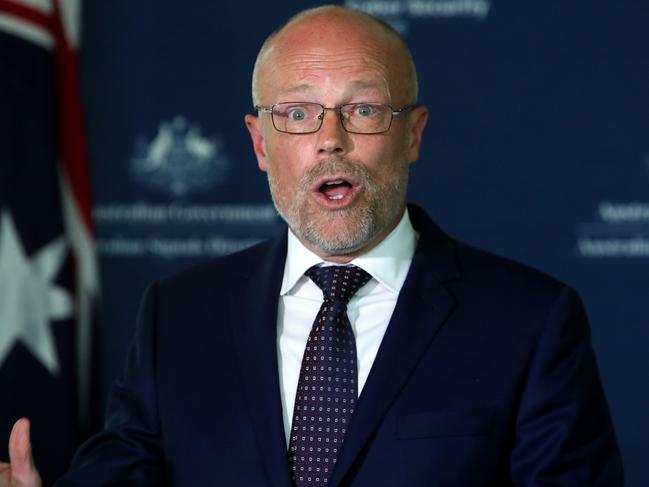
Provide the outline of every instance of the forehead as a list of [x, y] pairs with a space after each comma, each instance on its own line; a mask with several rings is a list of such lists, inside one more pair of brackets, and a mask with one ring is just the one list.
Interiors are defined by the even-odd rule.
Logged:
[[356, 18], [322, 16], [303, 20], [287, 27], [279, 33], [263, 57], [259, 74], [260, 87], [266, 97], [295, 94], [306, 94], [319, 91], [352, 93], [357, 92], [366, 92], [384, 96], [401, 89], [400, 84], [407, 76], [400, 44], [378, 27]]

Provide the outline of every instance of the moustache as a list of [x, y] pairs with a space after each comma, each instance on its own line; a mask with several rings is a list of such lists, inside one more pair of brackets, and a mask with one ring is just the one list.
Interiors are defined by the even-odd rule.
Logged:
[[368, 169], [360, 163], [344, 158], [330, 158], [320, 161], [302, 175], [299, 186], [303, 189], [308, 189], [317, 181], [323, 178], [336, 176], [346, 178], [361, 183], [365, 183], [372, 180], [371, 174]]

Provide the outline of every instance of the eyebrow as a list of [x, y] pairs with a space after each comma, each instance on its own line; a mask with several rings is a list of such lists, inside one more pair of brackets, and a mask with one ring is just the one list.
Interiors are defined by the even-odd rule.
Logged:
[[[343, 93], [346, 96], [356, 91], [372, 89], [383, 92], [381, 84], [373, 81], [359, 80], [354, 80], [348, 83], [350, 84], [345, 89]], [[285, 90], [278, 94], [281, 96], [287, 96], [295, 94], [301, 94], [308, 93], [314, 90], [314, 85], [306, 83], [302, 83]], [[385, 94], [388, 95], [387, 91]]]
[[375, 82], [371, 81], [359, 80], [355, 80], [350, 83], [350, 86], [351, 84], [353, 89], [369, 89], [367, 88], [376, 89], [380, 89], [380, 85]]
[[279, 93], [279, 96], [285, 96], [293, 94], [299, 94], [306, 93], [312, 91], [313, 87], [314, 86], [304, 83], [292, 87]]

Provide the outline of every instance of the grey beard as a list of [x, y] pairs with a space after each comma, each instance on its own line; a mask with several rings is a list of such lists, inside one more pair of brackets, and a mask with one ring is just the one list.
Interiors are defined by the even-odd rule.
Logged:
[[332, 224], [335, 219], [344, 219], [350, 214], [356, 213], [354, 220], [348, 233], [339, 232], [330, 236], [324, 235], [320, 230], [320, 226], [313, 219], [309, 218], [307, 210], [302, 212], [301, 223], [298, 234], [295, 227], [291, 227], [297, 236], [310, 243], [314, 247], [329, 255], [344, 255], [352, 253], [361, 248], [372, 239], [374, 235], [378, 234], [377, 228], [377, 220], [372, 208], [366, 206], [361, 208], [351, 209], [347, 208], [339, 210], [332, 214], [325, 225]]
[[[398, 218], [402, 203], [400, 195], [397, 202], [390, 201], [404, 191], [407, 183], [408, 171], [404, 171], [404, 177], [396, 179], [389, 184], [378, 184], [368, 170], [358, 164], [336, 158], [321, 162], [310, 171], [304, 174], [299, 183], [293, 200], [286, 199], [279, 190], [270, 171], [268, 173], [269, 185], [273, 202], [278, 212], [287, 223], [295, 235], [323, 253], [330, 255], [347, 255], [364, 247]], [[322, 177], [334, 174], [345, 174], [361, 185], [364, 191], [365, 204], [356, 204], [351, 207], [325, 212], [306, 204], [309, 193], [315, 182]], [[338, 220], [347, 220], [346, 230], [327, 234], [326, 229], [336, 224]], [[312, 215], [312, 210], [318, 213]]]

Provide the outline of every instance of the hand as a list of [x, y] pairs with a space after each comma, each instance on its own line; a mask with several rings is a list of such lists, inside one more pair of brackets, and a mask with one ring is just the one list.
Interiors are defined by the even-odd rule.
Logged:
[[10, 463], [0, 462], [0, 487], [41, 487], [41, 479], [39, 474], [35, 467], [32, 455], [30, 439], [30, 425], [29, 420], [25, 418], [21, 418], [13, 426], [9, 441], [9, 449]]

